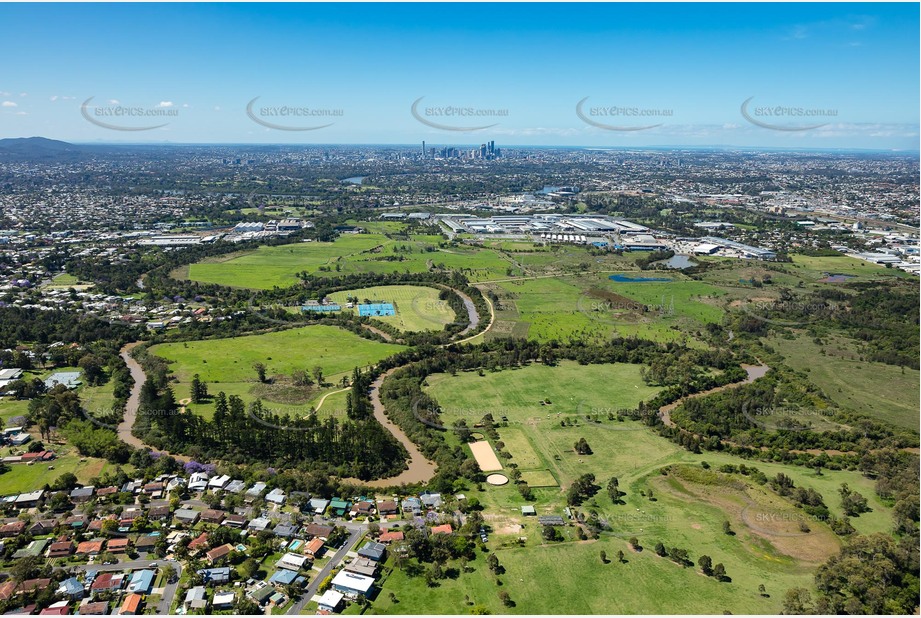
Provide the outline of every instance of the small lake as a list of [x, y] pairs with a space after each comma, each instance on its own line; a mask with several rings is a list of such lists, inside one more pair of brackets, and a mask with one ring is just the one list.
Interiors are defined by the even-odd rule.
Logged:
[[629, 277], [624, 275], [616, 274], [608, 276], [610, 280], [617, 282], [633, 283], [640, 282], [669, 282], [672, 280], [668, 278], [644, 277]]
[[670, 269], [675, 269], [679, 270], [693, 267], [698, 265], [698, 263], [692, 260], [689, 256], [681, 255], [675, 255], [665, 261], [657, 262], [663, 264]]
[[355, 176], [357, 177], [352, 177], [344, 179], [340, 182], [349, 183], [359, 185], [361, 185], [365, 177], [366, 176]]

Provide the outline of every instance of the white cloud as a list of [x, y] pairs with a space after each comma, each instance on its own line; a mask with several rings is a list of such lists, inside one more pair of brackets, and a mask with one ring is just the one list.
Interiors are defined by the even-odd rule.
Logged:
[[182, 107], [184, 108], [188, 108], [191, 107], [187, 104], [183, 104]]
[[21, 97], [25, 97], [28, 96], [28, 93], [24, 92], [21, 92], [19, 96]]
[[4, 97], [11, 96], [11, 93], [4, 91], [0, 91], [0, 97]]
[[221, 111], [221, 107], [219, 106], [214, 106], [214, 111]]
[[120, 104], [119, 100], [115, 99], [110, 99], [108, 102], [109, 104], [114, 105], [118, 105]]
[[23, 116], [28, 115], [27, 112], [23, 111], [20, 111], [13, 114], [19, 116]]
[[53, 95], [49, 98], [51, 102], [55, 101], [60, 97], [57, 95]]
[[173, 107], [174, 103], [170, 101], [162, 101], [156, 106], [162, 108], [166, 108]]
[[0, 105], [1, 106], [7, 108], [14, 108], [19, 106], [15, 103], [16, 102], [6, 100], [8, 101], [3, 101]]

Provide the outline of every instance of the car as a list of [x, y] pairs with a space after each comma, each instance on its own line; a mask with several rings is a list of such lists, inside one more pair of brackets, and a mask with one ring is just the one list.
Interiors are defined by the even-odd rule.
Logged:
[[149, 568], [157, 568], [158, 566], [158, 562], [152, 562], [149, 564]]

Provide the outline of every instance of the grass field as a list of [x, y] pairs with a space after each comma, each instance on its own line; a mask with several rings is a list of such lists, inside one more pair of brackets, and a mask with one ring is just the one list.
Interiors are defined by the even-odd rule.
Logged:
[[[580, 365], [573, 361], [563, 361], [553, 367], [536, 363], [519, 369], [511, 369], [479, 376], [474, 372], [464, 372], [457, 375], [435, 374], [427, 377], [428, 391], [438, 402], [442, 409], [442, 422], [447, 425], [463, 417], [470, 426], [489, 411], [497, 421], [506, 416], [511, 425], [522, 427], [544, 424], [558, 424], [561, 418], [573, 418], [586, 414], [605, 414], [609, 411], [635, 408], [640, 401], [651, 398], [660, 389], [647, 386], [640, 377], [640, 366], [627, 364], [601, 365]], [[551, 401], [550, 405], [540, 405], [545, 400]]]
[[[309, 408], [309, 400], [317, 400], [319, 393], [311, 393], [306, 401], [289, 404], [272, 399], [272, 387], [259, 385], [253, 365], [258, 362], [265, 364], [267, 377], [280, 376], [279, 383], [294, 371], [300, 369], [310, 371], [317, 366], [322, 367], [326, 383], [334, 384], [345, 375], [350, 375], [355, 366], [365, 367], [406, 348], [402, 346], [370, 341], [336, 327], [320, 325], [263, 334], [232, 338], [156, 345], [150, 349], [152, 353], [172, 362], [171, 369], [179, 384], [174, 387], [177, 399], [187, 398], [192, 377], [197, 374], [206, 382], [212, 395], [222, 390], [228, 395], [235, 394], [250, 402], [260, 393], [271, 407], [280, 411], [303, 411]], [[195, 412], [209, 417], [213, 404], [204, 404], [193, 407]]]
[[811, 337], [803, 335], [794, 338], [770, 337], [765, 341], [784, 356], [786, 363], [795, 369], [806, 372], [811, 380], [842, 408], [880, 419], [901, 427], [917, 430], [919, 426], [919, 370], [860, 360], [854, 344], [843, 338], [827, 337], [824, 345], [815, 344]]
[[365, 299], [381, 302], [394, 303], [396, 315], [375, 317], [376, 319], [405, 331], [442, 330], [444, 326], [456, 320], [456, 315], [447, 302], [439, 299], [439, 290], [428, 287], [404, 285], [398, 286], [379, 286], [348, 291], [337, 292], [329, 295], [331, 299], [343, 306], [343, 311], [355, 313], [358, 309], [347, 309], [345, 306], [347, 297], [357, 297], [361, 303]]
[[216, 258], [190, 265], [187, 272], [178, 270], [173, 276], [186, 276], [192, 280], [244, 288], [269, 289], [275, 286], [286, 287], [297, 283], [296, 273], [305, 271], [312, 274], [319, 273], [329, 276], [354, 273], [427, 272], [431, 266], [460, 270], [473, 281], [489, 280], [503, 276], [521, 274], [495, 250], [469, 247], [438, 249], [435, 244], [442, 239], [436, 236], [411, 237], [407, 240], [393, 240], [382, 234], [342, 235], [333, 242], [311, 242], [269, 247], [263, 246], [253, 251]]
[[[891, 507], [875, 496], [874, 482], [855, 471], [814, 470], [776, 463], [753, 462], [717, 452], [690, 453], [634, 421], [607, 421], [604, 411], [632, 406], [652, 393], [641, 393], [638, 369], [628, 365], [582, 366], [562, 364], [557, 369], [537, 365], [478, 376], [474, 373], [429, 375], [428, 391], [443, 408], [442, 423], [463, 417], [471, 425], [487, 412], [508, 418], [510, 426], [498, 428], [499, 435], [535, 496], [526, 503], [514, 486], [466, 488], [464, 494], [480, 499], [490, 534], [490, 547], [506, 570], [500, 588], [480, 555], [473, 570], [428, 589], [423, 579], [395, 570], [386, 581], [370, 613], [455, 613], [469, 610], [464, 597], [494, 613], [779, 613], [784, 592], [792, 586], [812, 587], [815, 568], [840, 547], [840, 541], [823, 522], [810, 521], [808, 534], [797, 528], [804, 514], [768, 489], [736, 476], [716, 474], [730, 482], [715, 482], [699, 464], [706, 460], [713, 470], [726, 463], [754, 465], [770, 477], [783, 471], [799, 486], [818, 490], [834, 516], [843, 516], [838, 490], [843, 482], [866, 497], [872, 510], [850, 520], [861, 535], [891, 530]], [[562, 543], [544, 543], [535, 520], [519, 514], [522, 504], [534, 505], [539, 514], [563, 514], [566, 488], [576, 477], [591, 472], [602, 488], [613, 475], [619, 478], [625, 504], [614, 504], [603, 489], [578, 509], [598, 512], [612, 528], [597, 541], [577, 542], [572, 527], [564, 528]], [[732, 582], [721, 583], [658, 557], [651, 550], [656, 541], [687, 549], [694, 563], [702, 553], [725, 565]], [[594, 453], [578, 455], [572, 445], [584, 436]], [[635, 535], [647, 549], [635, 554], [624, 541]], [[595, 424], [574, 411], [587, 407], [589, 415], [600, 411], [601, 421]], [[516, 606], [502, 607], [497, 591], [507, 590]], [[736, 535], [728, 536], [722, 530], [722, 521], [729, 520]], [[627, 563], [619, 564], [614, 557], [619, 549], [625, 552]], [[598, 556], [602, 549], [613, 562], [602, 564]], [[765, 584], [768, 596], [759, 595], [758, 585]], [[580, 423], [561, 427], [560, 418]], [[666, 477], [659, 470], [678, 464]], [[604, 594], [586, 594], [586, 590], [605, 590]], [[517, 547], [518, 538], [525, 537], [524, 547]], [[588, 406], [577, 405], [588, 396]], [[537, 401], [551, 399], [549, 407]], [[397, 603], [388, 597], [393, 590]]]
[[[59, 457], [51, 463], [43, 463], [31, 465], [17, 464], [11, 465], [8, 471], [0, 475], [0, 495], [7, 495], [32, 491], [52, 482], [62, 474], [70, 472], [76, 475], [79, 481], [85, 483], [91, 478], [115, 467], [111, 464], [102, 459], [92, 458], [82, 458], [76, 455], [65, 455]], [[53, 470], [49, 470], [49, 466], [53, 466]]]

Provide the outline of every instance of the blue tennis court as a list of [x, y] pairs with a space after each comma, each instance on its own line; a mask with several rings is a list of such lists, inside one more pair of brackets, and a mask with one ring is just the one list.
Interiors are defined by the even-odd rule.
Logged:
[[362, 304], [358, 305], [359, 312], [359, 316], [395, 316], [395, 309], [393, 303], [376, 303], [374, 304]]

